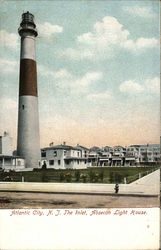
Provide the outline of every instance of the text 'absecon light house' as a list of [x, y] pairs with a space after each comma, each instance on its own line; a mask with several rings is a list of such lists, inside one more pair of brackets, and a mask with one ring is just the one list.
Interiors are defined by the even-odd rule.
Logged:
[[27, 12], [22, 14], [22, 20], [19, 27], [18, 31], [21, 38], [20, 68], [19, 85], [19, 98], [18, 121], [18, 130], [17, 151], [17, 155], [24, 157], [26, 162], [25, 166], [28, 168], [35, 168], [39, 167], [41, 158], [40, 153], [40, 146], [39, 125], [38, 102], [37, 79], [36, 61], [35, 50], [35, 39], [38, 34], [34, 21], [34, 17], [31, 13]]

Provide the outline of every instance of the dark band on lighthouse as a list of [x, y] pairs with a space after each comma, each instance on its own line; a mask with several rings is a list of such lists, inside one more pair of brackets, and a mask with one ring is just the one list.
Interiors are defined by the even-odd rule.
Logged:
[[20, 81], [19, 79], [20, 84], [19, 89], [19, 96], [28, 95], [34, 96], [38, 96], [37, 91], [37, 78], [36, 65], [36, 61], [35, 61], [31, 59], [21, 59], [20, 64]]

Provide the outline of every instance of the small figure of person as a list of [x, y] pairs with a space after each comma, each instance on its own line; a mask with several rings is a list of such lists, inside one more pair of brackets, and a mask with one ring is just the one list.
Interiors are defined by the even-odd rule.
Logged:
[[115, 189], [115, 193], [118, 193], [119, 191], [119, 184], [117, 182], [115, 185], [114, 191]]
[[42, 167], [42, 169], [46, 169], [47, 167], [47, 165], [45, 161], [44, 160]]

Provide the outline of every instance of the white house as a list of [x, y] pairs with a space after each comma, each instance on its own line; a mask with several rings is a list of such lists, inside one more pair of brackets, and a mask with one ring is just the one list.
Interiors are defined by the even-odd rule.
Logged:
[[21, 171], [25, 170], [25, 159], [22, 158], [22, 157], [7, 155], [0, 155], [0, 168], [4, 169], [6, 171], [13, 170], [17, 171]]
[[76, 169], [82, 169], [87, 167], [87, 158], [82, 156], [82, 151], [80, 148], [67, 145], [64, 142], [64, 144], [53, 146], [48, 147], [44, 148], [41, 149], [41, 161], [42, 167], [46, 162], [46, 166], [47, 168], [62, 169], [71, 169], [69, 168]]
[[13, 150], [13, 141], [12, 137], [10, 137], [9, 133], [6, 132], [5, 131], [3, 136], [0, 136], [0, 155], [5, 155], [12, 156], [13, 152], [14, 148]]

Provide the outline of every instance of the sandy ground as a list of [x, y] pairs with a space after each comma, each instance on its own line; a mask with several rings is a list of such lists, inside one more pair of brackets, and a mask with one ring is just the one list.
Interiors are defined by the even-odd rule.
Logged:
[[70, 194], [46, 193], [12, 192], [0, 192], [0, 209], [7, 209], [30, 208], [86, 208], [111, 208], [142, 207], [146, 208], [147, 207], [159, 207], [160, 203], [159, 196], [152, 196], [122, 195], [117, 194], [109, 195], [105, 195], [93, 194], [95, 195], [87, 194]]

